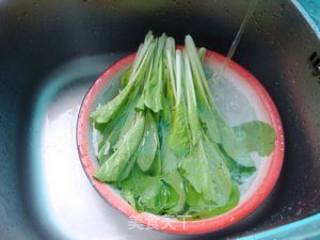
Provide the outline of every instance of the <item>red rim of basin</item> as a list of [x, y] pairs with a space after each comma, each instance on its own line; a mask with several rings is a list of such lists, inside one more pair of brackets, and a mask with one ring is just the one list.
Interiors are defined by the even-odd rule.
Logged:
[[[114, 76], [126, 66], [134, 61], [135, 55], [134, 53], [123, 58], [115, 63], [104, 72], [94, 83], [88, 92], [83, 101], [80, 109], [77, 126], [77, 142], [80, 159], [86, 174], [94, 187], [102, 197], [115, 208], [119, 210], [131, 219], [137, 222], [157, 230], [169, 233], [182, 234], [199, 234], [219, 231], [237, 223], [243, 220], [255, 211], [266, 199], [274, 187], [279, 177], [282, 166], [284, 155], [284, 136], [280, 117], [275, 105], [267, 92], [258, 80], [250, 73], [238, 64], [230, 60], [229, 66], [234, 72], [242, 77], [255, 91], [259, 96], [263, 105], [269, 114], [270, 122], [275, 130], [276, 134], [275, 148], [269, 161], [267, 172], [259, 187], [259, 194], [254, 194], [245, 202], [231, 210], [221, 215], [205, 219], [188, 221], [180, 221], [175, 219], [158, 216], [145, 212], [139, 213], [107, 184], [100, 182], [93, 178], [95, 170], [94, 164], [95, 160], [90, 154], [89, 118], [90, 110], [96, 99], [99, 93]], [[213, 51], [207, 50], [206, 59], [223, 62], [225, 57]]]

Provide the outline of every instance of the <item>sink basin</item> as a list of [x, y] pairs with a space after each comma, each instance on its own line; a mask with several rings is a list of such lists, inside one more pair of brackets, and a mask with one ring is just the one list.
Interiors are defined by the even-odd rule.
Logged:
[[81, 101], [92, 83], [110, 64], [133, 51], [150, 28], [156, 33], [166, 32], [182, 42], [184, 35], [190, 33], [197, 43], [225, 55], [233, 39], [248, 6], [247, 0], [205, 1], [160, 0], [148, 1], [94, 1], [90, 0], [76, 1], [13, 1], [0, 1], [0, 96], [1, 100], [0, 109], [0, 177], [0, 236], [4, 239], [174, 239], [205, 239], [216, 238], [273, 239], [276, 235], [280, 239], [288, 239], [289, 234], [307, 234], [317, 236], [320, 223], [320, 149], [319, 145], [320, 139], [320, 35], [297, 1], [282, 0], [278, 1], [266, 0], [260, 2], [246, 29], [234, 59], [258, 78], [274, 100], [282, 119], [286, 142], [286, 150], [283, 168], [277, 188], [269, 202], [255, 219], [231, 231], [224, 231], [214, 235], [185, 236], [166, 234], [146, 229], [123, 216], [106, 204], [91, 186], [82, 169], [77, 153], [75, 137], [77, 115]]

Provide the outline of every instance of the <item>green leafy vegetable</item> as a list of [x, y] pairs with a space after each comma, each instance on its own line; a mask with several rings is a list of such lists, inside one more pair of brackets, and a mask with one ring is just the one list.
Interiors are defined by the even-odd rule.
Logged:
[[205, 48], [197, 49], [190, 35], [185, 38], [185, 49], [176, 49], [174, 39], [163, 34], [155, 39], [150, 31], [140, 46], [133, 64], [121, 74], [121, 90], [117, 96], [91, 113], [90, 118], [96, 132], [99, 137], [97, 143], [97, 156], [99, 167], [94, 176], [99, 181], [109, 183], [120, 189], [123, 197], [137, 210], [184, 219], [200, 219], [222, 214], [236, 206], [240, 198], [239, 187], [245, 179], [257, 170], [252, 156], [255, 151], [259, 156], [268, 156], [274, 148], [275, 132], [269, 124], [259, 121], [247, 122], [235, 127], [230, 127], [219, 113], [208, 85], [208, 77], [203, 66], [206, 54]]
[[197, 192], [201, 194], [205, 200], [209, 201], [218, 206], [222, 206], [226, 204], [230, 196], [232, 185], [230, 174], [223, 161], [214, 156], [209, 154], [212, 152], [205, 149], [205, 144], [202, 139], [193, 149], [190, 155], [184, 159], [183, 159], [181, 167], [183, 171], [183, 176], [191, 183], [195, 190]]
[[193, 219], [206, 218], [214, 216], [219, 215], [231, 209], [236, 206], [239, 201], [240, 197], [240, 193], [237, 186], [233, 183], [232, 190], [232, 191], [228, 202], [223, 206], [218, 207], [214, 205], [211, 203], [206, 202], [201, 195], [196, 192], [195, 191], [191, 185], [186, 181], [186, 198], [187, 204], [189, 208], [184, 216], [187, 219]]
[[256, 152], [261, 156], [265, 156], [269, 155], [272, 151], [274, 147], [275, 138], [275, 134], [274, 130], [270, 125], [260, 121], [254, 121], [246, 123], [245, 123], [239, 126], [235, 127], [234, 128], [235, 135], [239, 138], [241, 138], [248, 152]]
[[137, 113], [134, 120], [132, 121], [130, 130], [126, 134], [122, 135], [116, 145], [117, 146], [115, 151], [110, 157], [110, 158], [105, 161], [97, 171], [95, 175], [96, 178], [101, 181], [116, 182], [119, 178], [122, 172], [125, 168], [128, 162], [138, 148], [141, 139], [144, 131], [145, 119], [144, 115], [141, 113]]
[[169, 55], [168, 60], [169, 72], [175, 72], [175, 77], [173, 74], [171, 77], [171, 81], [175, 87], [174, 86], [175, 94], [174, 93], [175, 99], [171, 117], [171, 131], [169, 132], [169, 136], [168, 140], [172, 150], [174, 151], [177, 156], [182, 156], [186, 155], [189, 151], [191, 146], [190, 132], [189, 128], [187, 112], [187, 108], [184, 94], [183, 93], [183, 70], [181, 53], [178, 49], [176, 53], [176, 58], [175, 69], [173, 70], [172, 61]]
[[186, 42], [186, 51], [189, 57], [193, 75], [194, 76], [193, 81], [194, 79], [195, 89], [197, 93], [197, 97], [199, 112], [200, 119], [210, 138], [217, 143], [221, 143], [221, 134], [218, 127], [217, 120], [218, 116], [213, 103], [203, 68], [194, 43], [191, 37], [187, 34], [185, 44]]
[[232, 185], [230, 174], [224, 163], [212, 149], [211, 145], [216, 143], [211, 143], [205, 134], [204, 130], [201, 128], [199, 116], [197, 110], [198, 105], [197, 103], [196, 94], [194, 90], [190, 64], [187, 56], [185, 53], [184, 57], [186, 80], [187, 103], [189, 115], [189, 121], [194, 144], [193, 149], [189, 156], [182, 160], [182, 168], [184, 171], [184, 175], [189, 181], [197, 192], [201, 194], [205, 200], [213, 202], [218, 206], [222, 206], [226, 204], [230, 196]]
[[153, 36], [147, 35], [144, 43], [137, 53], [137, 57], [132, 67], [131, 74], [128, 83], [120, 93], [113, 99], [104, 106], [99, 106], [96, 111], [92, 112], [90, 116], [93, 121], [98, 124], [102, 124], [102, 123], [106, 124], [116, 116], [114, 115], [121, 113], [122, 109], [129, 100], [131, 92], [136, 92], [137, 87], [134, 89], [136, 85], [139, 85], [147, 69], [150, 57], [151, 57], [153, 52], [154, 44], [152, 44]]
[[158, 39], [154, 62], [153, 63], [153, 71], [152, 75], [150, 79], [147, 79], [145, 89], [144, 95], [145, 99], [145, 105], [150, 109], [155, 112], [159, 112], [162, 108], [162, 101], [161, 101], [163, 93], [163, 58], [164, 48], [166, 40], [166, 36], [164, 34]]
[[144, 171], [148, 171], [151, 166], [156, 156], [158, 147], [159, 147], [159, 141], [157, 125], [153, 117], [149, 111], [146, 114], [146, 124], [143, 138], [142, 139], [140, 147], [138, 150], [137, 156], [137, 160], [139, 167]]
[[183, 183], [183, 179], [179, 173], [178, 171], [171, 171], [171, 172], [163, 177], [164, 181], [174, 189], [176, 194], [177, 194], [177, 201], [172, 207], [167, 210], [167, 213], [170, 214], [170, 213], [175, 215], [178, 214], [184, 210], [185, 206], [186, 195], [185, 192]]
[[145, 174], [138, 168], [134, 168], [134, 170], [129, 178], [122, 182], [121, 187], [124, 194], [123, 195], [131, 204], [141, 211], [148, 211], [154, 213], [164, 213], [165, 210], [173, 207], [178, 199], [177, 194], [174, 189], [164, 182], [161, 177], [155, 176], [149, 176]]

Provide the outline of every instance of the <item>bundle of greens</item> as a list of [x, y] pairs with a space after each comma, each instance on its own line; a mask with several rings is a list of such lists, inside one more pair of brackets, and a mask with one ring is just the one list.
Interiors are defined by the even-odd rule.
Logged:
[[178, 218], [182, 216], [192, 219], [209, 217], [223, 213], [236, 206], [240, 198], [239, 185], [243, 179], [256, 171], [252, 155], [254, 151], [261, 156], [268, 156], [273, 150], [275, 135], [273, 128], [266, 123], [255, 121], [249, 122], [236, 127], [230, 127], [218, 112], [204, 71], [203, 62], [205, 54], [205, 48], [197, 49], [191, 37], [186, 35], [184, 49], [176, 49], [174, 39], [163, 34], [156, 39], [150, 31], [140, 46], [133, 64], [122, 75], [120, 92], [117, 96], [91, 113], [91, 120], [100, 137], [97, 156], [100, 166], [97, 170], [94, 177], [100, 181], [111, 184], [120, 190], [124, 198], [139, 211], [144, 211]]

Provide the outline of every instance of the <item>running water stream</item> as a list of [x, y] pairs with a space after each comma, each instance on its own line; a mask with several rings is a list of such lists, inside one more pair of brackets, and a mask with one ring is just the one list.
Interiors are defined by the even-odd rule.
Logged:
[[218, 79], [223, 78], [225, 71], [234, 55], [242, 37], [246, 27], [254, 12], [257, 6], [259, 0], [251, 0], [248, 7], [247, 11], [242, 21], [234, 39], [228, 51], [227, 56], [220, 70], [218, 70], [214, 76], [214, 77]]

